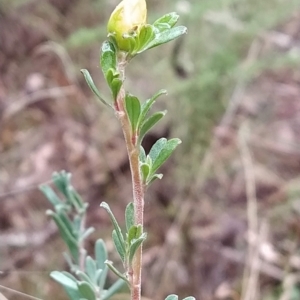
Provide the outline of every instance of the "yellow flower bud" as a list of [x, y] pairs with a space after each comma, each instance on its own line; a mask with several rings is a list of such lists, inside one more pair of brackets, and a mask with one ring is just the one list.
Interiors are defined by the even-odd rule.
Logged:
[[123, 0], [115, 9], [111, 15], [107, 25], [108, 33], [114, 35], [118, 45], [119, 49], [128, 52], [130, 48], [130, 44], [128, 39], [124, 38], [124, 35], [132, 34], [139, 31], [140, 26], [146, 23], [147, 13], [146, 0]]

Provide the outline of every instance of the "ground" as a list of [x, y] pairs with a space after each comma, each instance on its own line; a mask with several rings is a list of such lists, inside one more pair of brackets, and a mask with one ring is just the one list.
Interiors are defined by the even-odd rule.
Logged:
[[[127, 89], [146, 99], [161, 88], [167, 88], [170, 94], [157, 105], [169, 111], [167, 120], [144, 141], [147, 150], [157, 138], [179, 136], [183, 142], [182, 146], [163, 169], [164, 179], [153, 184], [146, 197], [145, 228], [149, 234], [144, 253], [143, 294], [150, 299], [157, 300], [172, 292], [182, 296], [195, 295], [196, 299], [273, 299], [300, 299], [299, 280], [299, 250], [300, 220], [299, 215], [300, 121], [300, 12], [296, 1], [288, 0], [286, 5], [279, 1], [221, 1], [218, 5], [205, 1], [201, 4], [183, 1], [162, 3], [153, 0], [147, 2], [152, 20], [163, 11], [187, 10], [180, 21], [188, 26], [189, 34], [179, 42], [148, 53], [134, 61], [128, 73]], [[89, 241], [90, 249], [97, 237], [102, 236], [107, 242], [111, 258], [116, 257], [110, 238], [110, 223], [107, 215], [98, 207], [101, 201], [109, 202], [122, 223], [124, 208], [131, 197], [131, 183], [125, 147], [119, 125], [113, 114], [94, 100], [79, 71], [82, 67], [89, 69], [101, 90], [108, 94], [98, 63], [99, 48], [106, 35], [105, 22], [117, 1], [74, 1], [69, 0], [15, 1], [0, 3], [0, 182], [0, 272], [1, 285], [44, 299], [66, 299], [60, 287], [48, 278], [51, 270], [67, 268], [61, 253], [65, 250], [55, 228], [44, 212], [51, 207], [37, 188], [40, 183], [51, 182], [51, 173], [64, 169], [73, 174], [72, 183], [89, 204], [88, 223], [96, 227], [96, 232]], [[1, 289], [8, 299], [24, 299], [21, 295]]]

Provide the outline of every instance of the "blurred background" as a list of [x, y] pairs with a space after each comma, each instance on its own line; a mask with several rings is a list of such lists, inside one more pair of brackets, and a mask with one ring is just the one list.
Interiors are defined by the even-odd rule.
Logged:
[[[128, 90], [145, 100], [163, 87], [170, 92], [157, 103], [158, 107], [169, 110], [166, 120], [148, 135], [144, 145], [148, 150], [158, 137], [180, 137], [183, 143], [163, 169], [164, 178], [151, 186], [146, 198], [145, 224], [148, 235], [144, 253], [143, 294], [150, 299], [161, 300], [169, 293], [177, 293], [182, 297], [191, 295], [204, 300], [295, 300], [300, 299], [300, 18], [300, 0], [200, 0], [157, 1], [148, 0], [149, 23], [167, 12], [176, 11], [181, 15], [180, 22], [188, 27], [188, 34], [177, 41], [150, 51], [134, 59], [128, 69], [126, 85]], [[80, 68], [88, 68], [102, 93], [109, 95], [99, 64], [99, 49], [106, 36], [106, 23], [110, 14], [119, 1], [107, 0], [0, 0], [0, 272], [0, 285], [43, 299], [67, 299], [59, 285], [48, 278], [51, 270], [62, 270], [67, 267], [61, 253], [66, 250], [53, 224], [45, 214], [50, 205], [38, 189], [39, 183], [51, 183], [51, 173], [64, 169], [73, 174], [73, 184], [89, 204], [88, 224], [97, 227], [88, 244], [91, 250], [95, 240], [101, 235], [107, 242], [111, 259], [118, 261], [111, 242], [111, 225], [107, 215], [98, 207], [101, 201], [108, 201], [121, 223], [125, 206], [132, 196], [128, 162], [119, 125], [112, 112], [97, 103], [80, 74]], [[10, 299], [25, 299], [24, 295], [0, 289]]]

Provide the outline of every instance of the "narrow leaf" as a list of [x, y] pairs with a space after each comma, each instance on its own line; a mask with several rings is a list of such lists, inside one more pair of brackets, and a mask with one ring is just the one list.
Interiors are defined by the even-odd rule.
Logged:
[[149, 178], [148, 179], [146, 183], [146, 185], [150, 185], [152, 183], [157, 179], [161, 179], [163, 178], [163, 174], [155, 174]]
[[111, 285], [109, 289], [105, 292], [101, 299], [104, 300], [110, 299], [113, 295], [117, 293], [124, 285], [125, 281], [124, 280], [120, 278], [121, 279], [118, 279], [115, 283]]
[[69, 200], [74, 207], [77, 211], [79, 214], [83, 213], [88, 204], [83, 202], [83, 201], [80, 195], [79, 195], [71, 184], [70, 183], [67, 187], [66, 192], [67, 192], [67, 196]]
[[80, 242], [82, 242], [83, 241], [95, 231], [95, 228], [94, 227], [90, 227], [80, 236], [79, 241]]
[[135, 254], [138, 249], [141, 245], [146, 239], [147, 235], [146, 233], [142, 233], [142, 234], [138, 239], [134, 240], [130, 246], [129, 255], [129, 263], [131, 264]]
[[95, 261], [89, 256], [87, 256], [85, 262], [85, 271], [86, 273], [93, 282], [94, 283], [96, 283], [96, 274], [97, 270]]
[[72, 235], [69, 230], [59, 216], [55, 213], [51, 211], [47, 211], [47, 214], [51, 216], [55, 222], [59, 230], [61, 236], [64, 241], [67, 245], [73, 257], [77, 264], [78, 260], [78, 249], [76, 240]]
[[73, 280], [73, 281], [77, 283], [77, 279], [74, 277], [76, 276], [74, 276], [70, 273], [66, 271], [62, 271], [61, 273]]
[[162, 112], [157, 112], [155, 113], [150, 117], [146, 120], [145, 121], [141, 126], [140, 132], [139, 135], [139, 143], [141, 143], [144, 137], [149, 130], [165, 116], [166, 112], [167, 111], [160, 111]]
[[125, 98], [126, 111], [127, 111], [130, 121], [133, 133], [134, 132], [135, 132], [137, 128], [138, 122], [140, 115], [141, 111], [141, 107], [140, 102], [138, 98], [130, 94], [127, 94]]
[[72, 223], [70, 219], [67, 214], [63, 211], [60, 211], [56, 214], [67, 230], [70, 235], [75, 239], [73, 240], [77, 240], [78, 236], [78, 234], [75, 229], [74, 227], [73, 229]]
[[50, 273], [50, 277], [62, 285], [65, 286], [72, 288], [75, 290], [77, 290], [77, 285], [76, 280], [75, 280], [71, 278], [65, 274], [61, 272], [57, 271], [54, 271]]
[[114, 227], [117, 235], [122, 247], [124, 254], [125, 252], [125, 243], [124, 238], [119, 225], [112, 212], [109, 206], [106, 202], [102, 202], [100, 205], [100, 207], [104, 208], [106, 210], [110, 217]]
[[112, 233], [112, 238], [116, 249], [120, 257], [123, 262], [125, 261], [125, 248], [123, 243], [122, 245], [122, 240], [121, 242], [116, 232], [116, 230], [113, 230]]
[[111, 82], [110, 86], [112, 93], [114, 101], [115, 100], [116, 100], [120, 90], [122, 86], [122, 81], [118, 78], [114, 78]]
[[131, 201], [126, 207], [125, 212], [125, 216], [126, 228], [128, 232], [129, 230], [134, 224], [134, 205]]
[[140, 166], [141, 174], [142, 174], [143, 182], [146, 183], [148, 176], [150, 172], [150, 166], [148, 164], [144, 163], [143, 162]]
[[144, 149], [141, 145], [140, 148], [139, 158], [140, 162], [144, 163], [146, 160], [146, 154]]
[[103, 290], [104, 286], [106, 282], [108, 271], [108, 267], [106, 264], [103, 270], [103, 272], [101, 269], [100, 271], [102, 271], [101, 275], [98, 279], [97, 281], [98, 287], [99, 285], [100, 290]]
[[54, 207], [57, 205], [61, 205], [62, 203], [62, 202], [53, 190], [52, 188], [46, 185], [41, 185], [39, 188], [45, 196]]
[[105, 284], [108, 271], [108, 268], [105, 262], [107, 259], [107, 252], [104, 241], [102, 239], [98, 239], [95, 244], [95, 254], [96, 262], [98, 270], [102, 270], [102, 274], [98, 281], [98, 285], [100, 289], [103, 289], [104, 285]]
[[151, 107], [155, 102], [158, 97], [162, 95], [167, 94], [167, 91], [162, 89], [163, 90], [158, 91], [154, 96], [149, 99], [144, 103], [143, 104], [141, 108], [141, 112], [139, 120], [139, 124], [143, 123]]
[[97, 267], [99, 269], [104, 269], [106, 265], [105, 266], [105, 262], [107, 259], [107, 252], [104, 241], [102, 239], [98, 239], [95, 244], [95, 255]]
[[88, 282], [82, 281], [83, 282], [78, 282], [78, 287], [79, 291], [83, 297], [84, 298], [88, 300], [96, 300], [95, 290], [94, 292], [93, 288]]
[[79, 293], [78, 287], [76, 281], [75, 281], [68, 276], [64, 275], [62, 272], [54, 271], [52, 273], [51, 271], [50, 277], [62, 285], [62, 286], [66, 292], [70, 299], [75, 300], [80, 300], [81, 298], [80, 291]]
[[109, 269], [114, 273], [120, 278], [124, 280], [129, 286], [130, 284], [128, 280], [124, 274], [123, 274], [114, 267], [112, 262], [107, 260], [106, 262], [105, 262]]
[[100, 101], [104, 104], [108, 106], [111, 106], [104, 98], [99, 91], [95, 85], [93, 80], [88, 70], [84, 69], [81, 69], [81, 73], [82, 73], [88, 85], [92, 91]]
[[90, 283], [92, 286], [93, 284], [93, 282], [91, 278], [84, 272], [78, 269], [75, 273], [78, 277], [79, 278], [83, 281]]
[[100, 285], [102, 281], [103, 271], [102, 269], [99, 269], [97, 270], [96, 271], [95, 277], [96, 285], [100, 286], [98, 285]]
[[67, 171], [62, 171], [60, 172], [54, 172], [52, 176], [52, 180], [54, 184], [61, 193], [67, 198], [67, 188], [70, 183], [72, 174], [65, 172]]

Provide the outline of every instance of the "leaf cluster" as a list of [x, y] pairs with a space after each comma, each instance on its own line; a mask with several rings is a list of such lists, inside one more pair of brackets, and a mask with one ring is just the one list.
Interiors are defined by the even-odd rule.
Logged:
[[[132, 202], [129, 203], [126, 208], [125, 212], [126, 232], [124, 236], [121, 229], [114, 215], [109, 206], [106, 202], [102, 202], [100, 206], [106, 210], [111, 220], [114, 227], [112, 234], [112, 238], [115, 247], [123, 263], [124, 269], [128, 270], [132, 269], [132, 265], [133, 259], [138, 249], [146, 239], [147, 235], [142, 229], [142, 225], [135, 225], [134, 218], [134, 206]], [[111, 261], [106, 261], [107, 266], [119, 277], [126, 281], [130, 286], [129, 278], [129, 274], [123, 273], [117, 270], [113, 265]]]
[[118, 280], [108, 289], [104, 289], [107, 277], [108, 268], [105, 262], [107, 259], [107, 251], [103, 240], [98, 239], [95, 244], [95, 259], [88, 255], [83, 245], [84, 240], [94, 231], [94, 227], [85, 228], [85, 221], [88, 204], [83, 201], [71, 184], [71, 174], [63, 172], [53, 174], [53, 181], [56, 188], [62, 197], [61, 197], [48, 185], [43, 185], [39, 188], [53, 206], [53, 210], [47, 210], [47, 215], [51, 216], [56, 224], [61, 236], [70, 253], [64, 253], [64, 256], [70, 268], [71, 272], [64, 272], [55, 271], [51, 273], [51, 277], [62, 285], [67, 294], [71, 300], [80, 300], [84, 299], [89, 300], [103, 300], [108, 299], [121, 288], [124, 283], [124, 280]]
[[[178, 14], [174, 12], [171, 12], [158, 19], [152, 24], [145, 24], [140, 27], [139, 31], [135, 31], [131, 34], [124, 35], [123, 38], [128, 40], [130, 44], [130, 48], [127, 55], [129, 59], [145, 51], [158, 46], [166, 43], [173, 40], [187, 32], [187, 28], [184, 26], [175, 26], [179, 18]], [[110, 33], [109, 38], [116, 47], [117, 48], [118, 41], [116, 40], [114, 35]]]

